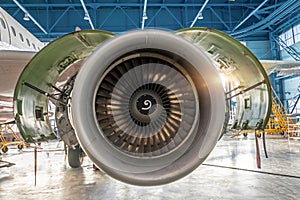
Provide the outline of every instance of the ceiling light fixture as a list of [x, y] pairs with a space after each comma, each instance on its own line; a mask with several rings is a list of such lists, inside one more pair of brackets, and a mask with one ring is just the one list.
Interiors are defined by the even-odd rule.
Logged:
[[144, 13], [142, 19], [146, 20], [147, 19], [149, 18], [147, 16], [146, 13]]
[[202, 13], [199, 13], [198, 18], [200, 20], [202, 20], [204, 18]]
[[85, 13], [84, 17], [85, 18], [83, 19], [88, 21], [89, 19], [89, 17], [87, 13]]
[[28, 13], [25, 13], [23, 19], [25, 21], [29, 21], [30, 19]]

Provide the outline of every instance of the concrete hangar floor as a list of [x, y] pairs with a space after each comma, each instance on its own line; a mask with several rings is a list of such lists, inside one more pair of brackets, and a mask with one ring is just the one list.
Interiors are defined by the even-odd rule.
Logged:
[[165, 185], [152, 187], [142, 187], [125, 184], [111, 178], [102, 171], [95, 171], [90, 160], [86, 158], [81, 168], [75, 169], [70, 168], [66, 162], [62, 143], [54, 142], [41, 144], [45, 149], [37, 154], [37, 174], [36, 187], [34, 184], [34, 156], [33, 149], [24, 149], [18, 152], [17, 148], [10, 147], [9, 151], [0, 157], [4, 161], [15, 163], [13, 166], [0, 168], [0, 199], [48, 199], [62, 200], [93, 199], [139, 199], [146, 200], [151, 199], [155, 200], [166, 199], [243, 199], [276, 199], [280, 200], [287, 199], [300, 199], [300, 140], [284, 138], [282, 135], [267, 135], [267, 149], [269, 158], [265, 158], [262, 146], [262, 139], [259, 140], [262, 168], [260, 169], [256, 168], [255, 145], [255, 139], [253, 134], [249, 134], [247, 138], [240, 136], [232, 138], [228, 135], [223, 136], [213, 151], [205, 162], [192, 173], [186, 177], [173, 183]]

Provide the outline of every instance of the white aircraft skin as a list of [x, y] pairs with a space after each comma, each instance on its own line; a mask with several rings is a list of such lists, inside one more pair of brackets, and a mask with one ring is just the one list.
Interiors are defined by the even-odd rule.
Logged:
[[260, 61], [266, 70], [267, 73], [270, 74], [273, 72], [277, 72], [277, 76], [291, 75], [295, 75], [300, 74], [300, 62], [298, 61], [291, 61], [273, 60], [260, 60]]
[[13, 118], [12, 99], [14, 89], [19, 76], [26, 65], [31, 59], [35, 54], [38, 51], [45, 45], [40, 41], [32, 34], [20, 24], [2, 8], [0, 6], [0, 82], [0, 123], [8, 120]]
[[0, 6], [0, 42], [1, 40], [0, 46], [0, 50], [10, 50], [29, 51], [36, 52], [38, 51], [44, 46], [42, 42], [38, 39], [25, 28], [20, 24], [2, 8]]

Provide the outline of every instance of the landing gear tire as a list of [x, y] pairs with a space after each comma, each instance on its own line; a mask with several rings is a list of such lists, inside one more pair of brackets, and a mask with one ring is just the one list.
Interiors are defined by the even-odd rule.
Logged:
[[75, 149], [71, 147], [68, 147], [68, 160], [70, 167], [75, 168], [76, 168], [80, 167], [83, 161], [84, 155], [84, 153], [79, 145], [75, 146]]

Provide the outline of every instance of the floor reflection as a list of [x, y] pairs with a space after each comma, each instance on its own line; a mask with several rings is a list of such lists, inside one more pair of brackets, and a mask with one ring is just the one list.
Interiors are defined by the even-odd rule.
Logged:
[[[1, 159], [7, 161], [15, 163], [14, 166], [7, 168], [0, 168], [0, 199], [68, 199], [72, 200], [83, 199], [151, 199], [159, 200], [162, 199], [251, 199], [255, 198], [276, 199], [300, 199], [300, 140], [289, 140], [280, 136], [267, 136], [267, 149], [269, 158], [265, 158], [261, 139], [259, 140], [262, 165], [262, 169], [257, 169], [256, 165], [255, 148], [255, 142], [254, 138], [251, 134], [246, 138], [240, 136], [235, 138], [225, 135], [219, 142], [216, 147], [206, 161], [201, 166], [188, 176], [178, 181], [167, 185], [151, 187], [141, 187], [125, 184], [109, 177], [101, 171], [95, 171], [90, 160], [86, 158], [81, 168], [77, 169], [70, 168], [65, 160], [64, 152], [62, 148], [62, 144], [56, 142], [43, 144], [43, 151], [38, 153], [37, 186], [34, 186], [34, 158], [33, 149], [24, 149], [23, 152], [11, 147], [5, 155], [1, 155]], [[229, 167], [241, 169], [252, 170], [252, 171], [235, 170]], [[283, 174], [291, 175], [291, 177], [279, 176]]]

